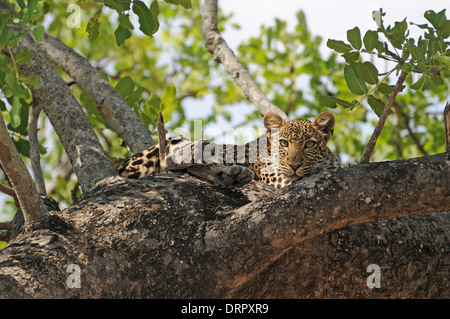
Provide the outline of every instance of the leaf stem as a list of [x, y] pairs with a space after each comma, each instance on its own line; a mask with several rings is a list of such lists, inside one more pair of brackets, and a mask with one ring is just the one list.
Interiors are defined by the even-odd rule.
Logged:
[[17, 67], [14, 57], [14, 56], [11, 50], [10, 46], [7, 46], [9, 54], [11, 58], [14, 68], [15, 72], [15, 76], [17, 77], [19, 73]]

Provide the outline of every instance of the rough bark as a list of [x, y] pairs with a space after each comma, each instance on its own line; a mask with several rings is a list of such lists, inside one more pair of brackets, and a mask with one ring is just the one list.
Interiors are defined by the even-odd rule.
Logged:
[[14, 191], [14, 198], [17, 199], [24, 213], [25, 225], [26, 229], [33, 229], [41, 227], [46, 224], [48, 217], [46, 208], [40, 197], [32, 178], [25, 164], [16, 149], [10, 137], [1, 112], [0, 113], [0, 164], [8, 178]]
[[[20, 234], [0, 252], [0, 297], [76, 297], [89, 298], [110, 297], [133, 298], [201, 298], [222, 297], [257, 298], [314, 297], [321, 298], [388, 297], [449, 298], [450, 240], [450, 208], [450, 153], [402, 161], [364, 164], [308, 177], [276, 193], [257, 183], [251, 183], [244, 188], [214, 187], [180, 173], [167, 173], [140, 180], [126, 180], [116, 177], [104, 181], [77, 204], [59, 212], [52, 212], [48, 228]], [[366, 271], [369, 264], [378, 264], [381, 271], [381, 288], [368, 288], [366, 281], [370, 274]], [[67, 288], [68, 264], [80, 266], [80, 288]]]
[[37, 104], [42, 106], [45, 113], [49, 119], [70, 159], [73, 168], [77, 176], [83, 191], [87, 191], [95, 186], [95, 184], [105, 178], [115, 175], [114, 169], [104, 151], [82, 109], [77, 101], [70, 92], [70, 90], [58, 73], [55, 67], [47, 58], [45, 54], [36, 44], [30, 34], [21, 38], [18, 42], [17, 48], [13, 50], [14, 55], [19, 55], [26, 47], [34, 56], [31, 62], [20, 66], [20, 72], [29, 76], [37, 75], [41, 84], [41, 89], [31, 89], [33, 97]]
[[88, 61], [72, 49], [57, 39], [46, 33], [45, 33], [42, 41], [39, 46], [44, 50], [49, 59], [75, 80], [78, 85], [97, 103], [97, 106], [103, 118], [108, 124], [124, 141], [130, 148], [133, 153], [136, 153], [155, 144], [149, 132], [144, 126], [138, 117], [119, 93], [115, 89], [96, 69], [92, 67]]

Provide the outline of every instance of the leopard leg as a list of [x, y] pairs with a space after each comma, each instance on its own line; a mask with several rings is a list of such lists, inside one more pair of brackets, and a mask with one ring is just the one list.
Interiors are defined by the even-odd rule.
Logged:
[[254, 176], [254, 172], [248, 168], [241, 166], [237, 165], [227, 166], [216, 164], [210, 164], [208, 165], [195, 165], [187, 168], [187, 171], [194, 175], [205, 179], [211, 182], [215, 185], [223, 185], [228, 186], [232, 185], [241, 186], [246, 184], [253, 180]]

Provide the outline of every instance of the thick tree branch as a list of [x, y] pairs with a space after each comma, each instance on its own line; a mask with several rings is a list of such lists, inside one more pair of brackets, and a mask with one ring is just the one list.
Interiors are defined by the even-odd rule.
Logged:
[[29, 230], [36, 229], [46, 226], [48, 219], [47, 209], [40, 197], [32, 178], [11, 140], [1, 112], [0, 113], [0, 163], [3, 169], [14, 189], [15, 195], [22, 209], [25, 220], [25, 228]]
[[52, 63], [47, 58], [45, 54], [36, 44], [30, 34], [19, 39], [17, 48], [13, 50], [14, 55], [20, 54], [26, 47], [34, 56], [32, 62], [20, 66], [20, 71], [29, 76], [36, 75], [41, 83], [41, 89], [31, 89], [34, 98], [38, 104], [43, 106], [43, 109], [49, 119], [70, 159], [73, 168], [80, 182], [83, 191], [87, 191], [93, 188], [96, 183], [108, 177], [117, 174], [104, 151], [83, 111], [78, 103], [71, 93], [69, 88], [60, 76]]
[[150, 134], [138, 117], [114, 87], [84, 58], [71, 48], [49, 34], [45, 33], [42, 41], [39, 46], [44, 50], [50, 60], [75, 80], [78, 85], [91, 96], [96, 103], [99, 110], [103, 118], [108, 124], [124, 141], [130, 148], [133, 153], [136, 153], [155, 144]]
[[[450, 152], [427, 157], [393, 162], [369, 163], [308, 177], [284, 189], [261, 194], [253, 181], [244, 188], [223, 188], [211, 187], [194, 178], [182, 177], [181, 173], [167, 173], [140, 180], [108, 179], [74, 206], [52, 215], [54, 225], [47, 230], [19, 235], [0, 253], [0, 293], [5, 297], [82, 298], [197, 298], [306, 296], [341, 298], [431, 296], [445, 298], [449, 295], [448, 266], [443, 260], [448, 257], [449, 239], [447, 235], [450, 225], [448, 213], [422, 214], [450, 210]], [[382, 267], [382, 290], [368, 289], [366, 267], [374, 262]], [[66, 271], [68, 262], [81, 267], [81, 289], [70, 289], [64, 285], [69, 275]], [[249, 202], [250, 196], [256, 189], [259, 194], [257, 201]], [[285, 283], [296, 291], [284, 291]], [[401, 219], [397, 217], [421, 214]], [[431, 272], [423, 277], [424, 270]]]
[[246, 97], [259, 111], [263, 116], [270, 112], [276, 113], [285, 120], [287, 120], [286, 114], [269, 100], [264, 94], [245, 68], [236, 57], [232, 51], [218, 31], [217, 25], [218, 21], [218, 0], [204, 0], [204, 6], [203, 29], [203, 36], [206, 42], [206, 46], [209, 52], [212, 53], [215, 61], [223, 64], [228, 71], [232, 76], [234, 80], [242, 90]]
[[[384, 220], [417, 214], [450, 211], [450, 152], [416, 159], [379, 163], [363, 164], [334, 172], [329, 172], [307, 178], [279, 192], [279, 196], [264, 198], [233, 211], [229, 218], [220, 223], [213, 223], [206, 229], [204, 240], [205, 250], [221, 260], [223, 278], [230, 278], [222, 283], [226, 289], [230, 289], [230, 295], [244, 283], [264, 270], [270, 262], [278, 258], [292, 247], [304, 241], [337, 229], [368, 222]], [[262, 263], [263, 256], [272, 256], [272, 260], [268, 259]]]
[[407, 74], [406, 72], [402, 71], [401, 75], [400, 75], [394, 88], [390, 95], [388, 100], [377, 124], [363, 152], [360, 162], [363, 163], [369, 162], [371, 155], [376, 143], [378, 136], [380, 135], [387, 118], [397, 95], [401, 90], [404, 82], [406, 78]]

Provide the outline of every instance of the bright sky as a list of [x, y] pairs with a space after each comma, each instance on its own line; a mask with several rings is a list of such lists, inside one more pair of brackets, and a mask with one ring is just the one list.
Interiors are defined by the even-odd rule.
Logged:
[[358, 25], [363, 35], [369, 28], [374, 29], [376, 26], [371, 16], [373, 11], [381, 8], [388, 14], [384, 17], [385, 25], [393, 24], [394, 21], [399, 21], [407, 17], [407, 21], [412, 21], [419, 24], [427, 22], [423, 16], [424, 12], [431, 9], [437, 12], [447, 8], [447, 18], [450, 13], [450, 1], [445, 0], [379, 0], [375, 1], [359, 0], [347, 0], [343, 1], [329, 0], [315, 0], [311, 1], [301, 0], [219, 0], [219, 4], [226, 14], [234, 12], [233, 21], [242, 26], [240, 30], [229, 30], [223, 34], [227, 42], [234, 49], [241, 40], [259, 34], [260, 24], [272, 25], [275, 17], [285, 21], [292, 27], [296, 25], [296, 13], [300, 10], [304, 10], [309, 28], [313, 34], [322, 36], [326, 42], [328, 38], [346, 40], [346, 31]]

